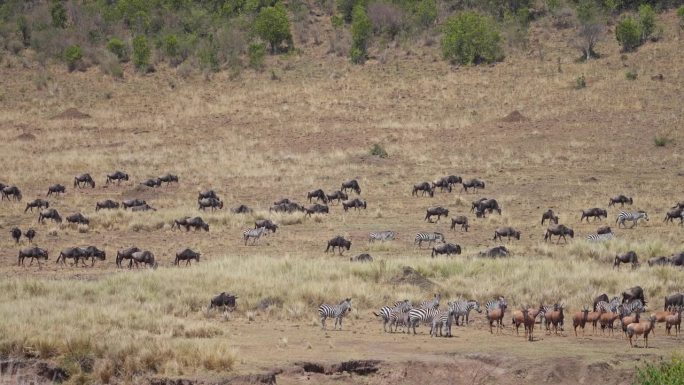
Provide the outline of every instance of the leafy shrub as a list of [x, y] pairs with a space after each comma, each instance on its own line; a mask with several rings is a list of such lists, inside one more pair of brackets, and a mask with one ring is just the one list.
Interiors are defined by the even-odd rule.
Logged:
[[682, 6], [677, 9], [677, 14], [679, 18], [680, 26], [680, 28], [684, 30], [684, 6]]
[[50, 11], [52, 22], [53, 27], [62, 29], [66, 27], [67, 19], [67, 15], [66, 10], [64, 6], [61, 1], [53, 1], [53, 2], [50, 8]]
[[404, 22], [405, 16], [403, 10], [393, 4], [382, 2], [374, 2], [368, 5], [367, 14], [372, 24], [375, 34], [387, 34], [392, 40], [404, 27]]
[[650, 5], [646, 4], [642, 4], [638, 9], [639, 19], [642, 35], [641, 38], [642, 42], [651, 37], [656, 30], [656, 13]]
[[375, 143], [370, 150], [370, 155], [377, 156], [381, 158], [387, 158], [388, 154], [384, 147], [377, 143]]
[[659, 147], [663, 147], [665, 146], [673, 140], [668, 137], [669, 136], [663, 135], [656, 135], [654, 138], [654, 142], [655, 146]]
[[[165, 36], [162, 40], [161, 48], [164, 55], [168, 58], [172, 60], [178, 57], [180, 53], [180, 44], [175, 34], [170, 34]], [[171, 64], [176, 64], [175, 62]]]
[[445, 59], [458, 63], [466, 65], [484, 63], [489, 63], [502, 60], [504, 56], [500, 47], [501, 37], [496, 22], [491, 17], [482, 15], [472, 11], [466, 11], [450, 17], [446, 22], [444, 26], [444, 35], [441, 42], [442, 52]]
[[264, 44], [259, 43], [255, 43], [250, 45], [248, 50], [249, 62], [250, 67], [256, 70], [262, 70], [264, 65], [264, 60], [266, 52], [266, 48]]
[[114, 37], [109, 40], [107, 44], [107, 49], [117, 57], [119, 61], [128, 61], [128, 48], [124, 41], [118, 38]]
[[586, 80], [584, 76], [585, 75], [582, 75], [576, 79], [574, 88], [577, 89], [581, 89], [586, 88]]
[[521, 8], [516, 13], [510, 12], [506, 12], [504, 16], [503, 25], [503, 33], [509, 46], [525, 49], [527, 45], [527, 39], [530, 16], [528, 8]]
[[625, 75], [627, 80], [632, 80], [632, 81], [637, 79], [638, 77], [638, 75], [636, 71], [634, 70], [628, 70]]
[[352, 42], [350, 53], [352, 63], [357, 64], [363, 64], [367, 57], [367, 47], [371, 37], [372, 29], [371, 21], [370, 20], [363, 5], [359, 4], [354, 7], [352, 24], [351, 28]]
[[674, 385], [684, 385], [684, 360], [678, 358], [674, 358], [668, 362], [663, 362], [658, 365], [652, 364], [646, 364], [646, 366], [637, 370], [636, 380], [635, 385], [659, 385], [663, 384]]
[[256, 32], [259, 37], [270, 44], [272, 53], [275, 54], [279, 46], [283, 41], [287, 41], [290, 49], [292, 49], [292, 36], [290, 30], [290, 25], [285, 7], [281, 3], [277, 3], [275, 6], [262, 8], [255, 20], [254, 27]]
[[437, 18], [438, 14], [438, 9], [435, 0], [421, 0], [416, 6], [415, 11], [415, 15], [418, 23], [422, 28], [427, 28], [434, 24]]
[[353, 18], [353, 12], [356, 5], [361, 3], [361, 0], [337, 0], [338, 10], [342, 15], [343, 20], [347, 23], [351, 23]]
[[64, 54], [65, 59], [67, 63], [69, 71], [74, 71], [79, 60], [81, 60], [83, 56], [82, 48], [78, 45], [71, 45], [66, 48]]
[[615, 29], [617, 41], [622, 45], [624, 51], [632, 51], [642, 44], [642, 30], [638, 21], [634, 17], [628, 16], [620, 20]]
[[144, 35], [137, 35], [133, 40], [133, 62], [135, 66], [139, 71], [143, 72], [147, 72], [150, 68], [150, 61], [151, 51], [147, 39]]

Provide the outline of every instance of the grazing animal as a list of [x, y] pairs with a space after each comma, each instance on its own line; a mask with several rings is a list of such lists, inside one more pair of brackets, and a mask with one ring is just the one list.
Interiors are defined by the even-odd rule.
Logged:
[[644, 211], [630, 212], [626, 212], [622, 211], [617, 217], [616, 222], [618, 224], [618, 228], [623, 225], [626, 228], [625, 222], [628, 221], [634, 222], [630, 228], [637, 226], [639, 219], [645, 219], [647, 222], [649, 219], [647, 213]]
[[[387, 332], [386, 325], [391, 321], [393, 317], [396, 318], [398, 317], [398, 313], [407, 313], [412, 307], [410, 300], [406, 299], [404, 300], [395, 302], [393, 306], [385, 306], [379, 309], [378, 313], [373, 312], [374, 316], [379, 317], [383, 320], [383, 328], [384, 332]], [[392, 330], [392, 324], [390, 324], [390, 333]]]
[[522, 308], [521, 310], [523, 317], [523, 323], [525, 327], [525, 331], [526, 337], [531, 343], [533, 340], [533, 334], [535, 323], [536, 317], [539, 313], [538, 312], [535, 314], [530, 312], [529, 308]]
[[[451, 302], [448, 302], [446, 310], [439, 311], [439, 313], [433, 318], [431, 328], [431, 336], [436, 337], [438, 330], [440, 336], [452, 337], [451, 331], [452, 327], [453, 311]], [[445, 329], [445, 333], [443, 333], [443, 329]]]
[[243, 238], [246, 246], [248, 244], [247, 243], [250, 238], [253, 240], [252, 243], [254, 246], [258, 240], [269, 231], [265, 228], [263, 227], [259, 227], [261, 228], [253, 229], [248, 229], [244, 231], [243, 232]]
[[117, 267], [122, 267], [122, 266], [121, 262], [125, 259], [131, 260], [133, 253], [141, 251], [142, 250], [137, 247], [130, 247], [125, 249], [119, 250], [117, 251], [116, 262]]
[[393, 231], [382, 231], [378, 232], [370, 232], [369, 235], [369, 243], [371, 243], [377, 241], [383, 242], [387, 241], [391, 241], [395, 239], [396, 235], [397, 234]]
[[217, 209], [222, 209], [223, 207], [223, 203], [221, 200], [214, 198], [203, 198], [198, 201], [199, 209], [204, 210], [209, 207], [210, 208], [214, 211]]
[[82, 263], [84, 264], [84, 260], [91, 258], [91, 267], [93, 267], [96, 259], [103, 261], [106, 259], [106, 254], [104, 250], [101, 250], [94, 246], [89, 246], [85, 247], [80, 247], [81, 255], [83, 259]]
[[512, 323], [516, 328], [516, 335], [519, 335], [519, 326], [523, 325], [526, 332], [527, 332], [527, 325], [525, 325], [525, 318], [522, 310], [527, 310], [531, 318], [536, 319], [537, 316], [545, 311], [545, 309], [541, 304], [539, 308], [531, 308], [526, 306], [521, 308], [520, 310], [513, 311], [512, 316]]
[[329, 213], [329, 209], [327, 205], [322, 205], [317, 203], [313, 205], [306, 208], [306, 212], [305, 216], [310, 216], [313, 214], [325, 214]]
[[54, 184], [48, 187], [47, 197], [53, 194], [60, 194], [60, 193], [64, 194], [66, 191], [66, 187], [60, 184]]
[[485, 210], [489, 212], [490, 214], [495, 211], [500, 215], [501, 215], [502, 211], [499, 204], [498, 203], [495, 199], [483, 199], [479, 201], [475, 207], [476, 212], [484, 212]]
[[22, 194], [18, 187], [16, 186], [7, 186], [3, 188], [2, 187], [1, 193], [2, 191], [2, 196], [1, 200], [7, 199], [8, 201], [12, 199], [13, 197], [15, 201], [21, 201], [22, 199]]
[[355, 198], [355, 199], [341, 203], [345, 212], [350, 208], [354, 208], [357, 210], [363, 208], [364, 210], [367, 209], [367, 204], [365, 200], [360, 200], [362, 199]]
[[54, 222], [61, 223], [62, 219], [57, 210], [53, 208], [49, 208], [49, 209], [42, 210], [39, 214], [38, 222], [43, 223], [45, 219], [50, 219], [54, 221]]
[[518, 240], [520, 240], [520, 231], [508, 226], [504, 226], [506, 227], [500, 227], [495, 230], [495, 234], [493, 238], [493, 240], [497, 240], [501, 241], [503, 236], [506, 236], [510, 242], [511, 237], [513, 237]]
[[585, 331], [585, 326], [588, 320], [588, 317], [590, 312], [589, 308], [585, 305], [582, 311], [578, 312], [573, 315], [573, 327], [576, 337], [578, 336], [577, 331], [577, 327], [581, 327], [583, 336]]
[[341, 236], [337, 236], [328, 241], [327, 246], [325, 252], [327, 253], [331, 248], [333, 253], [336, 246], [338, 249], [339, 254], [342, 255], [343, 250], [341, 249], [345, 248], [349, 251], [351, 246], [351, 241], [345, 239], [345, 238]]
[[275, 207], [276, 206], [288, 204], [293, 202], [288, 199], [289, 198], [283, 198], [278, 201], [274, 202]]
[[321, 202], [326, 203], [328, 202], [327, 197], [325, 193], [322, 189], [317, 189], [307, 193], [307, 199], [308, 199], [310, 203], [314, 197], [318, 200], [323, 201]]
[[[650, 333], [653, 329], [655, 324], [655, 316], [650, 316], [647, 322], [634, 323], [627, 326], [627, 335], [629, 338], [630, 347], [634, 347], [636, 344], [636, 339], [639, 335], [643, 335], [645, 343], [645, 347], [648, 348], [648, 337]], [[632, 344], [632, 338], [635, 337], [635, 345]]]
[[588, 222], [590, 217], [592, 217], [596, 220], [600, 220], [601, 218], [602, 217], [607, 218], [607, 210], [599, 208], [591, 208], [586, 210], [582, 210], [582, 213], [581, 217], [580, 222], [586, 218], [587, 222]]
[[458, 300], [452, 302], [452, 306], [454, 319], [456, 325], [459, 325], [459, 319], [463, 318], [461, 319], [461, 325], [467, 326], [469, 323], [469, 314], [471, 310], [475, 310], [479, 313], [482, 313], [479, 302], [475, 300]]
[[223, 292], [215, 296], [210, 301], [209, 309], [222, 307], [230, 311], [234, 310], [236, 307], [236, 299], [238, 298], [236, 295], [224, 292]]
[[279, 212], [294, 213], [292, 212], [298, 211], [305, 212], [306, 210], [307, 209], [295, 202], [291, 202], [287, 202], [278, 204], [269, 208], [269, 211]]
[[76, 213], [66, 217], [66, 221], [69, 223], [78, 224], [89, 225], [89, 219], [82, 214], [80, 213]]
[[462, 182], [462, 190], [463, 190], [467, 193], [469, 188], [476, 189], [484, 189], [485, 187], [485, 182], [481, 180], [477, 179], [473, 179], [466, 181]]
[[357, 195], [361, 195], [361, 190], [358, 181], [355, 179], [351, 179], [353, 180], [346, 181], [342, 183], [340, 190], [344, 192], [345, 192], [349, 189], [353, 190]]
[[213, 198], [218, 200], [219, 199], [214, 190], [205, 190], [198, 193], [198, 202], [202, 200], [203, 199]]
[[671, 260], [671, 264], [674, 266], [684, 266], [684, 252], [679, 252], [681, 253], [674, 254], [672, 255]]
[[255, 223], [255, 229], [256, 229], [260, 227], [266, 228], [266, 229], [275, 233], [278, 227], [278, 225], [277, 225], [270, 220], [269, 219], [266, 219], [262, 220], [257, 220]]
[[484, 197], [473, 201], [472, 200], [471, 208], [470, 212], [475, 212], [476, 210], [476, 208], [479, 212], [480, 204], [483, 202], [488, 200], [489, 198]]
[[161, 180], [158, 178], [151, 178], [139, 183], [142, 185], [144, 185], [148, 187], [160, 187], [161, 185]]
[[671, 307], [684, 307], [684, 293], [676, 293], [665, 297], [664, 308], [665, 309], [667, 309]]
[[145, 205], [148, 203], [144, 200], [138, 199], [130, 199], [128, 200], [124, 200], [122, 203], [122, 207], [125, 209], [134, 207], [139, 206]]
[[178, 266], [180, 261], [186, 261], [186, 266], [190, 265], [192, 260], [195, 259], [199, 264], [201, 254], [192, 250], [188, 248], [186, 248], [177, 251], [175, 256], [174, 265]]
[[593, 311], [597, 311], [598, 309], [598, 304], [601, 302], [609, 303], [609, 298], [607, 294], [603, 293], [595, 298], [593, 302]]
[[618, 317], [620, 320], [622, 330], [625, 335], [627, 335], [627, 328], [629, 324], [636, 323], [640, 323], [640, 318], [641, 308], [634, 311], [635, 316], [631, 316], [632, 311], [628, 309], [625, 309], [621, 307], [618, 311]]
[[465, 216], [458, 216], [451, 218], [451, 224], [450, 228], [451, 230], [455, 230], [456, 225], [460, 225], [462, 229], [466, 232], [468, 231], [469, 225], [468, 218]]
[[91, 188], [95, 188], [95, 182], [91, 176], [90, 174], [86, 173], [84, 174], [78, 175], [74, 177], [74, 187], [80, 187], [78, 188], [84, 187], [90, 185]]
[[152, 252], [145, 250], [143, 251], [138, 251], [131, 254], [131, 259], [129, 263], [129, 268], [131, 268], [134, 262], [137, 269], [139, 264], [143, 264], [149, 267], [156, 268], [158, 265]]
[[546, 311], [544, 315], [548, 326], [548, 324], [552, 325], [554, 330], [554, 334], [558, 334], [559, 328], [562, 330], [562, 326], [564, 321], [564, 306], [557, 303], [553, 305], [553, 308]]
[[39, 268], [41, 267], [40, 261], [41, 259], [48, 260], [48, 251], [44, 249], [37, 247], [32, 247], [28, 248], [23, 248], [19, 250], [18, 257], [18, 266], [24, 266], [24, 262], [25, 258], [31, 258], [31, 262], [30, 262], [29, 266], [31, 266], [34, 260], [37, 260]]
[[558, 225], [559, 224], [555, 224], [548, 227], [546, 233], [544, 237], [544, 241], [550, 240], [552, 236], [558, 236], [557, 244], [559, 243], [561, 238], [567, 243], [566, 235], [570, 235], [570, 238], [574, 238], [574, 233], [573, 229], [566, 226], [562, 224]]
[[504, 246], [498, 246], [486, 250], [481, 252], [479, 252], [479, 256], [484, 257], [494, 258], [501, 257], [507, 257], [510, 255], [510, 251]]
[[114, 172], [106, 175], [106, 183], [104, 184], [109, 184], [115, 181], [116, 181], [119, 185], [122, 180], [124, 181], [128, 181], [130, 176], [126, 173], [121, 171], [116, 171]]
[[33, 240], [36, 235], [36, 231], [34, 229], [30, 228], [25, 232], [24, 236], [29, 239], [29, 243], [32, 243]]
[[352, 311], [351, 302], [351, 298], [347, 298], [336, 305], [323, 304], [319, 306], [318, 311], [319, 315], [321, 319], [322, 330], [326, 330], [325, 320], [328, 318], [334, 318], [335, 320], [334, 331], [337, 327], [339, 322], [340, 330], [342, 330], [342, 323], [344, 316]]
[[612, 335], [614, 332], [614, 323], [619, 317], [617, 310], [613, 311], [607, 311], [602, 313], [599, 318], [599, 322], [601, 327], [602, 334], [608, 329], [609, 334]]
[[439, 206], [437, 207], [432, 207], [427, 209], [426, 211], [426, 215], [424, 220], [426, 220], [430, 223], [433, 223], [432, 218], [433, 216], [437, 216], [437, 222], [443, 216], [447, 218], [449, 214], [449, 210], [443, 207]]
[[598, 228], [596, 233], [599, 235], [608, 234], [612, 234], [612, 230], [610, 226], [602, 226]]
[[506, 300], [502, 296], [499, 299], [488, 302], [485, 307], [486, 311], [486, 317], [488, 321], [490, 328], [490, 334], [493, 334], [493, 324], [496, 323], [497, 325], [497, 335], [503, 327], [503, 320], [507, 306]]
[[13, 227], [10, 232], [11, 236], [15, 241], [16, 244], [18, 244], [21, 237], [22, 233], [20, 229], [16, 227]]
[[146, 203], [145, 204], [131, 207], [131, 211], [133, 212], [152, 211], [157, 211], [157, 210]]
[[460, 184], [462, 183], [462, 179], [460, 176], [452, 175], [448, 175], [450, 176], [446, 176], [445, 178], [449, 184], [450, 185], [452, 186], [456, 184]]
[[425, 196], [426, 192], [430, 197], [434, 197], [434, 193], [435, 189], [431, 186], [429, 182], [420, 182], [422, 183], [414, 184], [412, 192], [412, 196], [418, 196], [418, 192], [420, 191], [421, 192], [421, 196]]
[[614, 261], [613, 268], [618, 268], [618, 271], [621, 263], [630, 263], [633, 269], [637, 268], [640, 264], [638, 261], [638, 257], [635, 251], [629, 251], [628, 252], [621, 254], [616, 255]]
[[676, 203], [672, 208], [677, 208], [684, 209], [684, 201], [680, 201]]
[[49, 208], [49, 202], [45, 200], [39, 198], [37, 199], [36, 199], [31, 202], [27, 203], [26, 207], [24, 212], [27, 212], [30, 208], [31, 212], [33, 212], [33, 208], [39, 208], [37, 209], [45, 208]]
[[668, 210], [664, 219], [664, 222], [673, 222], [674, 219], [678, 219], [682, 220], [682, 214], [684, 210], [682, 208], [676, 207], [677, 208], [672, 208]]
[[438, 308], [441, 300], [441, 293], [438, 293], [434, 294], [433, 299], [421, 301], [416, 307], [421, 309], [434, 308], [434, 309]]
[[554, 224], [558, 224], [559, 220], [558, 216], [550, 209], [547, 210], [547, 211], [542, 214], [541, 224], [544, 225], [545, 221], [549, 220], [549, 222]]
[[625, 290], [622, 294], [622, 303], [628, 303], [636, 300], [640, 300], [643, 304], [647, 303], [645, 299], [643, 290], [640, 286], [636, 286]]
[[445, 244], [445, 240], [443, 234], [438, 232], [428, 233], [421, 232], [416, 234], [414, 241], [414, 246], [416, 243], [420, 249], [423, 242], [428, 242], [429, 246], [437, 241], [440, 241]]
[[435, 255], [446, 254], [448, 257], [452, 254], [461, 254], [461, 249], [460, 245], [450, 243], [447, 243], [434, 246], [432, 250], [431, 257], [435, 258]]
[[373, 259], [369, 254], [365, 253], [352, 257], [350, 257], [350, 261], [363, 262], [371, 262], [374, 260]]
[[447, 192], [451, 193], [452, 191], [452, 187], [450, 183], [448, 181], [446, 177], [433, 181], [431, 186], [433, 190], [439, 187], [442, 192], [446, 190]]
[[649, 266], [649, 267], [656, 266], [663, 266], [667, 265], [672, 264], [672, 259], [664, 256], [660, 256], [658, 257], [650, 258], [647, 262]]
[[171, 183], [173, 182], [178, 183], [179, 181], [179, 179], [177, 175], [172, 174], [168, 173], [158, 178], [161, 182], [165, 182], [167, 186]]
[[439, 314], [439, 310], [435, 306], [434, 308], [414, 308], [409, 311], [409, 324], [408, 329], [412, 328], [414, 336], [416, 333], [415, 329], [419, 323], [426, 324], [430, 324], [431, 326], [430, 334], [432, 334], [432, 327], [433, 319]]
[[612, 233], [608, 233], [604, 234], [590, 234], [586, 237], [587, 241], [592, 242], [602, 242], [609, 241], [615, 238], [615, 235]]
[[120, 206], [120, 204], [110, 199], [105, 200], [97, 202], [96, 205], [95, 211], [99, 211], [101, 209], [118, 209]]
[[239, 205], [230, 209], [231, 212], [235, 214], [249, 214], [253, 212], [253, 209], [252, 209], [247, 206], [243, 204], [242, 204], [240, 205]]
[[625, 203], [626, 204], [632, 205], [633, 201], [632, 197], [628, 197], [622, 194], [618, 195], [610, 198], [610, 200], [608, 206], [613, 206], [618, 203], [620, 203], [623, 208]]
[[676, 308], [674, 315], [667, 316], [665, 321], [666, 325], [667, 334], [670, 335], [672, 327], [676, 328], [675, 329], [675, 336], [679, 336], [681, 325], [682, 307], [680, 306]]
[[326, 199], [332, 204], [333, 200], [337, 200], [337, 203], [348, 200], [348, 196], [347, 194], [339, 190], [327, 195], [326, 194]]
[[184, 217], [174, 221], [172, 228], [177, 227], [179, 230], [182, 225], [188, 232], [191, 226], [195, 230], [199, 230], [201, 229], [205, 231], [209, 231], [209, 225], [200, 217]]

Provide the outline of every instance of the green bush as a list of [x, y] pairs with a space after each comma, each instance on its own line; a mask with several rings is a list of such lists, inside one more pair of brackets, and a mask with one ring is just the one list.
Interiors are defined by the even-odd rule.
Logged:
[[51, 17], [52, 19], [52, 23], [53, 27], [62, 29], [66, 27], [67, 19], [67, 15], [66, 10], [64, 6], [61, 1], [58, 0], [53, 2], [50, 8]]
[[249, 62], [249, 66], [254, 69], [259, 71], [263, 69], [264, 65], [264, 61], [266, 53], [266, 48], [264, 44], [259, 43], [255, 43], [250, 45], [248, 50]]
[[628, 70], [625, 75], [627, 80], [632, 80], [632, 81], [637, 79], [638, 77], [638, 75], [636, 71], [634, 70]]
[[144, 35], [137, 35], [133, 40], [133, 62], [135, 66], [139, 71], [143, 72], [147, 72], [150, 68], [150, 63], [151, 51], [147, 39]]
[[350, 52], [351, 61], [355, 64], [363, 64], [367, 58], [367, 50], [368, 44], [372, 35], [372, 25], [370, 20], [363, 5], [359, 4], [354, 7], [351, 30], [352, 38], [352, 44]]
[[684, 6], [678, 7], [677, 14], [679, 18], [680, 28], [683, 29], [684, 29]]
[[617, 41], [622, 45], [624, 51], [628, 52], [636, 49], [642, 42], [642, 30], [639, 22], [631, 16], [627, 16], [620, 20], [615, 28]]
[[362, 3], [362, 0], [337, 0], [338, 11], [342, 14], [343, 20], [347, 23], [351, 23], [353, 18], [353, 12], [356, 5]]
[[180, 44], [175, 34], [171, 34], [165, 36], [162, 40], [162, 44], [161, 46], [163, 54], [168, 58], [173, 58], [177, 57], [180, 53]]
[[467, 65], [483, 63], [489, 63], [502, 60], [504, 56], [500, 45], [501, 37], [497, 24], [493, 18], [471, 11], [464, 11], [447, 19], [443, 29], [444, 33], [441, 43], [442, 51], [444, 58], [453, 62]]
[[438, 14], [438, 9], [435, 0], [421, 0], [416, 6], [415, 11], [415, 15], [418, 23], [422, 28], [427, 28], [434, 24], [437, 18]]
[[71, 45], [66, 48], [64, 54], [65, 59], [67, 63], [69, 71], [74, 71], [79, 60], [81, 60], [83, 56], [82, 48], [78, 45]]
[[580, 89], [586, 88], [586, 80], [584, 76], [585, 75], [582, 75], [576, 79], [575, 82], [574, 88], [579, 90]]
[[292, 50], [292, 36], [290, 30], [290, 24], [287, 16], [287, 12], [283, 4], [279, 2], [275, 6], [262, 8], [255, 20], [254, 24], [254, 28], [257, 34], [261, 39], [270, 44], [272, 54], [276, 53], [280, 44], [285, 40], [288, 44], [288, 48]]
[[128, 61], [128, 48], [124, 41], [118, 38], [114, 37], [109, 40], [107, 44], [107, 49], [117, 57], [119, 61]]
[[220, 68], [220, 64], [218, 56], [218, 50], [216, 45], [212, 36], [207, 40], [202, 41], [200, 45], [197, 53], [199, 61], [200, 66], [204, 71], [218, 72]]
[[646, 364], [646, 366], [637, 370], [636, 380], [635, 385], [684, 385], [684, 360], [678, 358], [674, 358], [668, 362], [663, 362], [658, 365], [654, 364]]
[[665, 146], [673, 140], [666, 135], [656, 135], [654, 138], [654, 142], [655, 146], [659, 147], [663, 147]]
[[375, 143], [370, 150], [370, 155], [377, 156], [381, 158], [385, 158], [389, 157], [387, 152], [381, 144]]
[[646, 4], [642, 4], [638, 9], [639, 21], [641, 29], [642, 34], [641, 38], [642, 42], [651, 37], [656, 30], [656, 13], [650, 5]]

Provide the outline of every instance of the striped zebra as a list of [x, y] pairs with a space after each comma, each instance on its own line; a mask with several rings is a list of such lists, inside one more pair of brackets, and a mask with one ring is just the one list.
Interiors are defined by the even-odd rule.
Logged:
[[346, 314], [352, 310], [351, 305], [351, 299], [347, 298], [341, 302], [337, 305], [333, 305], [325, 304], [320, 305], [318, 310], [320, 318], [321, 318], [322, 330], [326, 330], [325, 322], [326, 318], [335, 318], [334, 330], [337, 328], [338, 322], [340, 326], [340, 330], [342, 330], [342, 322], [343, 318]]
[[609, 241], [615, 238], [615, 235], [612, 233], [607, 233], [603, 234], [591, 234], [586, 237], [587, 241], [592, 242], [604, 242]]
[[370, 232], [369, 235], [369, 242], [381, 241], [381, 242], [394, 240], [396, 235], [397, 234], [393, 231], [383, 231], [379, 232]]
[[642, 312], [646, 310], [641, 300], [637, 299], [627, 304], [621, 305], [622, 314], [626, 316], [637, 311]]
[[418, 304], [417, 308], [422, 309], [426, 309], [431, 308], [435, 309], [439, 307], [439, 305], [441, 298], [441, 294], [437, 292], [432, 300], [429, 300], [423, 301]]
[[268, 231], [266, 227], [260, 227], [256, 229], [250, 229], [246, 230], [243, 232], [243, 236], [245, 243], [246, 246], [248, 241], [251, 237], [253, 240], [253, 244], [256, 244], [257, 240], [259, 240], [261, 236], [265, 235]]
[[486, 312], [487, 311], [489, 311], [500, 308], [503, 305], [507, 305], [505, 298], [502, 296], [498, 297], [500, 298], [494, 300], [488, 301], [485, 305]]
[[649, 220], [648, 216], [646, 212], [641, 210], [636, 212], [629, 212], [621, 211], [618, 215], [616, 221], [618, 228], [622, 225], [626, 228], [625, 221], [629, 221], [634, 222], [630, 228], [634, 228], [637, 224], [639, 219], [644, 219], [647, 221]]
[[[451, 331], [453, 314], [452, 302], [449, 302], [446, 310], [441, 311], [433, 318], [431, 330], [431, 336], [436, 337], [437, 335], [438, 330], [440, 336], [452, 337]], [[443, 333], [443, 329], [445, 329], [444, 335]]]
[[617, 297], [613, 297], [609, 302], [603, 301], [601, 301], [597, 302], [596, 307], [597, 311], [599, 311], [615, 313], [618, 311], [618, 308], [621, 304], [621, 300]]
[[430, 245], [437, 241], [442, 241], [440, 242], [445, 243], [445, 239], [442, 233], [435, 232], [431, 233], [420, 232], [415, 235], [414, 245], [417, 244], [420, 248], [423, 242], [428, 242], [428, 245]]
[[462, 316], [463, 318], [462, 322], [467, 326], [469, 321], [469, 314], [471, 310], [475, 310], [479, 313], [481, 313], [480, 305], [478, 301], [474, 300], [457, 300], [452, 303], [452, 307], [454, 319], [457, 326], [459, 325], [459, 320]]
[[[378, 313], [374, 312], [372, 313], [377, 317], [381, 317], [383, 321], [383, 330], [387, 333], [386, 326], [390, 321], [395, 320], [395, 324], [400, 317], [401, 313], [405, 313], [409, 311], [412, 307], [411, 302], [407, 299], [395, 302], [392, 306], [385, 306], [379, 309]], [[392, 326], [390, 323], [390, 332]]]
[[431, 325], [430, 334], [432, 334], [432, 324], [433, 320], [440, 312], [437, 308], [417, 309], [415, 308], [410, 310], [408, 315], [409, 319], [409, 324], [408, 326], [409, 330], [409, 334], [412, 327], [414, 334], [416, 334], [415, 328], [419, 323]]

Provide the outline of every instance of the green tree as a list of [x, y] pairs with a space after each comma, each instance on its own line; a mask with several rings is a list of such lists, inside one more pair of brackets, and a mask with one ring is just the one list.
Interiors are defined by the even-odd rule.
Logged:
[[351, 23], [353, 18], [353, 12], [356, 5], [362, 3], [364, 0], [337, 0], [338, 11], [342, 14], [342, 17], [346, 23]]
[[135, 66], [139, 71], [144, 72], [149, 71], [151, 51], [147, 39], [144, 35], [137, 35], [133, 40], [133, 62]]
[[285, 8], [282, 3], [278, 2], [275, 6], [262, 8], [255, 20], [254, 27], [257, 34], [260, 38], [270, 44], [272, 54], [276, 53], [278, 47], [283, 41], [287, 41], [290, 49], [292, 48], [292, 36], [290, 30], [290, 25]]
[[641, 38], [642, 42], [649, 38], [655, 32], [656, 26], [656, 13], [650, 5], [646, 4], [642, 4], [638, 9], [639, 21], [641, 28], [642, 33]]
[[75, 70], [78, 62], [82, 57], [82, 48], [78, 45], [71, 45], [66, 48], [64, 52], [65, 61], [67, 62], [68, 68], [70, 72]]
[[581, 0], [577, 7], [577, 16], [580, 26], [577, 37], [577, 46], [581, 51], [584, 60], [589, 60], [598, 56], [594, 49], [596, 45], [604, 33], [604, 27], [605, 23], [601, 7], [593, 0]]
[[624, 51], [634, 51], [642, 42], [642, 32], [640, 23], [636, 19], [631, 16], [627, 16], [618, 22], [615, 30], [616, 32], [616, 39], [622, 46]]
[[128, 61], [128, 49], [125, 43], [119, 38], [114, 37], [109, 40], [107, 44], [107, 49], [115, 55], [116, 55], [119, 61]]
[[249, 66], [254, 69], [260, 71], [263, 69], [264, 64], [264, 60], [266, 53], [266, 48], [264, 44], [260, 43], [255, 43], [250, 45], [248, 50], [249, 60]]
[[62, 29], [66, 27], [67, 19], [67, 15], [66, 10], [64, 6], [60, 0], [54, 0], [51, 6], [50, 10], [52, 21], [52, 25], [56, 28]]
[[353, 13], [351, 30], [352, 38], [352, 44], [350, 52], [351, 60], [354, 64], [363, 64], [367, 57], [367, 50], [368, 44], [372, 35], [372, 24], [366, 12], [365, 7], [361, 4], [357, 4], [354, 8]]
[[448, 18], [444, 26], [444, 33], [441, 43], [442, 52], [445, 59], [458, 63], [467, 65], [483, 63], [489, 63], [502, 60], [504, 56], [501, 47], [501, 36], [497, 24], [493, 18], [471, 11], [465, 11]]

